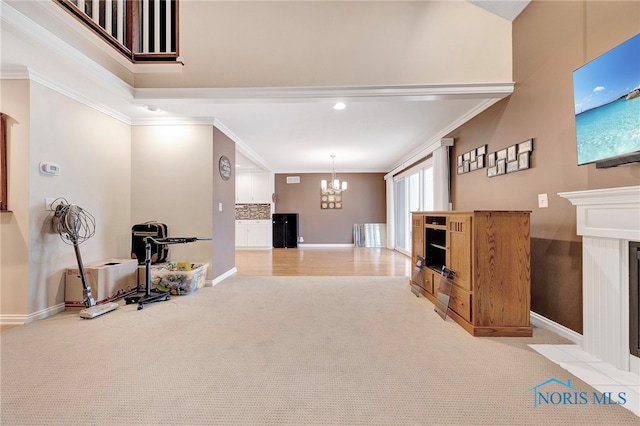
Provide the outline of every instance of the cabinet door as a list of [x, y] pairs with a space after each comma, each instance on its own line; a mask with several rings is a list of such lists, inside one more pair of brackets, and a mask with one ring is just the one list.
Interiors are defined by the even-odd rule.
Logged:
[[421, 214], [412, 214], [412, 267], [416, 265], [417, 257], [418, 256], [424, 257], [425, 253], [424, 240], [424, 216]]
[[284, 227], [285, 231], [285, 235], [284, 239], [285, 243], [285, 247], [290, 248], [296, 248], [298, 243], [298, 234], [299, 230], [298, 223], [298, 214], [287, 214], [285, 217], [285, 222]]
[[243, 221], [236, 221], [235, 228], [235, 243], [236, 247], [246, 247], [248, 243], [248, 231], [247, 224]]
[[252, 203], [271, 203], [272, 199], [271, 180], [271, 174], [267, 173], [252, 173]]
[[252, 203], [252, 177], [250, 173], [238, 173], [236, 176], [236, 203], [245, 204]]
[[452, 216], [447, 218], [447, 238], [446, 263], [447, 267], [455, 272], [454, 283], [467, 291], [471, 291], [471, 276], [472, 272], [471, 257], [471, 216]]
[[269, 247], [271, 244], [271, 221], [265, 221], [257, 220], [255, 221], [250, 221], [247, 226], [248, 230], [248, 238], [247, 245], [250, 247]]
[[285, 248], [285, 214], [273, 214], [272, 219], [272, 244], [274, 248]]

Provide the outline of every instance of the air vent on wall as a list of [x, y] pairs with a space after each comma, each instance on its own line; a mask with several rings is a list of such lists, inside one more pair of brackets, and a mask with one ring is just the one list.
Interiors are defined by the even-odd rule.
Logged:
[[286, 179], [286, 183], [289, 184], [299, 184], [300, 182], [300, 177], [298, 176], [288, 176]]

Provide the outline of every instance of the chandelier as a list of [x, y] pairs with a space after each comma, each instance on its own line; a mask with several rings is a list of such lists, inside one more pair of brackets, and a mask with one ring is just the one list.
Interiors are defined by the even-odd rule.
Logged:
[[321, 187], [322, 191], [343, 191], [347, 190], [347, 181], [340, 182], [336, 175], [335, 168], [335, 155], [331, 155], [332, 161], [332, 165], [331, 178], [329, 181], [325, 180], [321, 180]]

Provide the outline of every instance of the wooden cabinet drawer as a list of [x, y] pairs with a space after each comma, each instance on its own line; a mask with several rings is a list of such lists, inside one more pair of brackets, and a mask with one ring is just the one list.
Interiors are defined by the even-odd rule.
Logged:
[[449, 308], [468, 321], [471, 322], [471, 294], [460, 288], [456, 286], [453, 286], [449, 303]]
[[425, 268], [424, 271], [424, 283], [423, 287], [428, 293], [433, 294], [433, 283], [434, 279], [433, 277], [433, 273], [429, 268]]
[[433, 294], [433, 272], [427, 268], [423, 268], [422, 272], [418, 274], [414, 274], [411, 278], [412, 283], [419, 286], [426, 291], [431, 294]]

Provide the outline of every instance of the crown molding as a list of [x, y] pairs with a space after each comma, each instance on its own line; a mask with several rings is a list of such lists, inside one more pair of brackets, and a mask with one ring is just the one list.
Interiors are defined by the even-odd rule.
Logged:
[[233, 141], [234, 141], [236, 145], [236, 149], [250, 160], [263, 169], [267, 171], [274, 172], [263, 159], [253, 150], [240, 138], [220, 121], [216, 118], [214, 121], [214, 126]]
[[126, 124], [131, 125], [131, 119], [126, 115], [112, 108], [106, 106], [96, 101], [80, 92], [60, 84], [45, 76], [37, 72], [26, 67], [17, 67], [13, 68], [4, 68], [0, 69], [0, 80], [28, 80], [39, 84], [91, 108], [101, 112]]
[[390, 172], [384, 177], [386, 179], [395, 175], [411, 165], [425, 158], [432, 153], [436, 149], [443, 145], [442, 141], [447, 139], [446, 136], [451, 132], [458, 128], [462, 125], [506, 96], [503, 96], [502, 98], [488, 99], [467, 112], [466, 114], [460, 116], [446, 127], [442, 129], [424, 143], [417, 149], [404, 156], [401, 161], [392, 167]]
[[205, 125], [210, 126], [214, 124], [214, 119], [207, 117], [147, 117], [143, 118], [134, 118], [130, 121], [132, 126], [150, 126], [154, 125], [161, 126], [176, 126], [199, 125]]
[[196, 102], [207, 100], [222, 102], [261, 102], [324, 101], [328, 99], [355, 100], [379, 100], [383, 99], [404, 100], [431, 100], [484, 98], [489, 97], [499, 100], [513, 93], [514, 82], [503, 83], [444, 85], [395, 85], [373, 86], [313, 87], [228, 88], [137, 88], [134, 95], [137, 100], [190, 100]]

